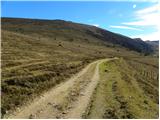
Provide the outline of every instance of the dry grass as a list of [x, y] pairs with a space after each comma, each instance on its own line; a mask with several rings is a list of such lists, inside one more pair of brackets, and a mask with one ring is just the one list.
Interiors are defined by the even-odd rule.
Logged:
[[[35, 96], [63, 81], [66, 80], [74, 74], [82, 69], [88, 63], [97, 59], [114, 56], [118, 55], [119, 53], [124, 53], [125, 49], [119, 48], [119, 52], [118, 54], [116, 49], [112, 49], [112, 47], [107, 47], [104, 45], [98, 45], [94, 43], [90, 43], [75, 41], [76, 42], [71, 41], [67, 41], [59, 39], [54, 40], [51, 38], [43, 38], [39, 39], [38, 37], [26, 35], [21, 34], [7, 31], [2, 31], [2, 115], [8, 113], [8, 111], [13, 110], [19, 106], [20, 106]], [[135, 54], [131, 52], [129, 55], [134, 56]]]
[[[158, 80], [152, 84], [153, 80], [154, 79], [158, 79], [153, 77], [157, 72], [158, 67], [157, 64], [158, 59], [156, 57], [154, 62], [152, 63], [153, 57], [143, 59], [144, 56], [140, 56], [140, 53], [135, 52], [119, 46], [101, 41], [97, 38], [82, 32], [83, 28], [79, 31], [75, 28], [75, 30], [65, 29], [51, 30], [50, 28], [59, 26], [60, 28], [64, 26], [56, 23], [49, 27], [50, 26], [43, 25], [43, 22], [35, 22], [33, 28], [32, 24], [28, 25], [28, 23], [21, 25], [13, 24], [14, 20], [12, 24], [8, 24], [2, 25], [2, 75], [2, 116], [20, 106], [24, 104], [36, 96], [62, 82], [66, 80], [74, 74], [81, 70], [85, 66], [89, 63], [95, 60], [103, 58], [114, 57], [114, 56], [135, 60], [127, 64], [136, 64], [145, 65], [144, 70], [139, 70], [148, 74], [152, 79], [150, 79], [146, 76], [139, 75], [140, 80], [138, 81], [142, 86], [143, 90], [148, 89], [146, 95], [153, 95], [154, 100], [158, 96], [154, 97], [156, 94], [157, 96], [157, 91], [149, 93], [153, 86], [156, 85]], [[150, 69], [149, 64], [152, 64], [153, 71], [145, 71]], [[149, 85], [141, 79], [147, 79], [151, 85]], [[43, 28], [49, 28], [47, 30]]]
[[[159, 73], [157, 68], [153, 68], [152, 65], [148, 65], [133, 61], [126, 60], [122, 59], [119, 59], [101, 64], [100, 68], [101, 80], [95, 91], [92, 102], [90, 106], [90, 110], [88, 113], [87, 118], [103, 118], [107, 119], [128, 118], [128, 119], [133, 118], [141, 119], [158, 118], [158, 112], [159, 114], [158, 107], [158, 97], [159, 99], [158, 92], [158, 82], [157, 78], [152, 77], [152, 75], [148, 73], [147, 75], [142, 74], [140, 71], [151, 72], [151, 71], [155, 73], [155, 74]], [[140, 61], [141, 57], [139, 57]]]

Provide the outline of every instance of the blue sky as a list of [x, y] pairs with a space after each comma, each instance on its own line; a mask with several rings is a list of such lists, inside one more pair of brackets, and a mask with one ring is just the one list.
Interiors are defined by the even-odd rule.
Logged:
[[26, 18], [51, 19], [61, 19], [75, 22], [93, 25], [99, 27], [118, 33], [129, 36], [130, 37], [140, 37], [145, 40], [159, 40], [160, 38], [158, 34], [160, 34], [160, 16], [160, 9], [159, 11], [160, 5], [157, 0], [107, 0], [105, 1], [87, 1], [89, 2], [83, 1], [58, 1], [60, 2], [54, 1], [2, 1], [1, 4], [1, 10], [2, 8], [1, 15], [3, 17], [11, 17]]

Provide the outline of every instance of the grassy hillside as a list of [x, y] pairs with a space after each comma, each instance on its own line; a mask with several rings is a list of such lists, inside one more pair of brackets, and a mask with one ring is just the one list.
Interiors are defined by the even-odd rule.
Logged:
[[[25, 19], [18, 19], [2, 18], [2, 29], [5, 28], [6, 30], [20, 32], [18, 33], [28, 34], [36, 36], [38, 35], [39, 38], [44, 37], [49, 37], [54, 39], [59, 38], [70, 41], [77, 40], [75, 41], [93, 42], [101, 44], [104, 43], [107, 45], [110, 45], [110, 43], [114, 44], [114, 46], [117, 45], [125, 47], [131, 50], [133, 50], [147, 54], [152, 53], [154, 50], [151, 45], [148, 44], [141, 40], [133, 39], [130, 38], [119, 34], [113, 33], [109, 31], [99, 28], [96, 27], [83, 24], [74, 23], [69, 21], [57, 20], [45, 20]], [[98, 42], [101, 41], [101, 43]]]
[[[1, 80], [2, 88], [2, 116], [11, 112], [27, 102], [36, 96], [62, 82], [63, 82], [79, 71], [85, 66], [89, 63], [93, 61], [98, 59], [112, 57], [116, 56], [125, 58], [129, 62], [128, 65], [135, 67], [135, 63], [138, 69], [140, 65], [148, 66], [141, 70], [142, 74], [138, 75], [142, 77], [141, 79], [146, 79], [152, 84], [153, 80], [148, 77], [143, 78], [143, 72], [146, 74], [152, 74], [152, 78], [154, 75], [151, 73], [147, 73], [143, 71], [150, 70], [150, 65], [154, 69], [154, 74], [158, 75], [158, 58], [151, 56], [146, 56], [144, 57], [142, 53], [138, 53], [136, 49], [143, 49], [144, 53], [147, 51], [141, 46], [146, 46], [145, 42], [140, 41], [141, 45], [139, 42], [132, 42], [139, 45], [134, 49], [129, 47], [132, 43], [131, 39], [126, 37], [109, 32], [104, 32], [110, 36], [100, 33], [96, 33], [98, 31], [104, 31], [104, 30], [91, 26], [73, 23], [60, 20], [50, 21], [42, 20], [20, 19], [9, 19], [3, 18], [2, 21], [2, 66], [1, 64], [2, 72], [2, 82]], [[149, 93], [153, 86], [148, 87], [146, 82], [139, 80], [141, 85], [141, 89], [148, 89], [145, 94], [149, 96]], [[150, 95], [154, 94], [153, 99], [157, 100], [157, 91], [154, 91], [150, 93]], [[127, 44], [127, 46], [117, 43], [118, 39], [123, 39], [121, 43]], [[111, 36], [110, 35], [117, 39], [105, 38]], [[95, 37], [95, 33], [99, 35]], [[133, 78], [138, 80], [139, 78]], [[91, 32], [86, 32], [87, 31], [93, 31]], [[129, 43], [125, 41], [130, 41]], [[154, 85], [157, 83], [155, 81]]]
[[34, 36], [24, 35], [19, 33], [2, 30], [2, 114], [8, 113], [8, 110], [14, 109], [15, 107], [20, 106], [26, 101], [38, 94], [42, 93], [42, 91], [46, 90], [65, 80], [83, 68], [87, 64], [92, 61], [102, 58], [115, 56], [119, 56], [119, 54], [126, 56], [134, 56], [138, 53], [128, 51], [122, 48], [117, 48], [107, 47], [104, 45], [98, 45], [94, 43], [88, 43], [68, 41], [63, 40], [59, 39], [54, 40], [51, 38], [44, 38], [38, 39], [40, 38]]

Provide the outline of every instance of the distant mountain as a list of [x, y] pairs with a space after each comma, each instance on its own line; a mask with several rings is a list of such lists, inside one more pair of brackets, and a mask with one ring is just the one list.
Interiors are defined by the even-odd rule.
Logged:
[[158, 48], [159, 44], [159, 40], [151, 41], [150, 42], [149, 40], [145, 42], [153, 46], [157, 46]]
[[151, 41], [147, 40], [149, 41], [146, 41], [146, 43], [151, 45], [154, 49], [155, 52], [153, 53], [157, 56], [159, 56], [159, 40]]
[[112, 44], [112, 45], [124, 47], [128, 49], [147, 54], [153, 53], [154, 51], [154, 49], [152, 45], [139, 39], [132, 39], [126, 36], [108, 31], [94, 26], [76, 23], [70, 22], [72, 21], [56, 20], [46, 20], [30, 19], [10, 18], [3, 18], [1, 19], [2, 23], [2, 29], [9, 31], [17, 32], [29, 35], [38, 35], [39, 37], [43, 36], [44, 37], [54, 37], [52, 38], [59, 37], [63, 37], [63, 39], [70, 40], [83, 40], [83, 42], [89, 42], [91, 43], [96, 41], [92, 41], [93, 37], [99, 44], [106, 44], [104, 45]]

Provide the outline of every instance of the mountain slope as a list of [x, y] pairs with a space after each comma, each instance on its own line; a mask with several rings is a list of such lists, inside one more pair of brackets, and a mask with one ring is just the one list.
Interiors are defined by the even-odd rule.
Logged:
[[29, 34], [36, 35], [39, 33], [41, 33], [37, 36], [42, 37], [52, 37], [56, 39], [58, 37], [60, 37], [62, 39], [73, 41], [75, 39], [81, 41], [83, 40], [85, 42], [93, 42], [102, 44], [102, 43], [107, 45], [108, 44], [118, 45], [129, 49], [148, 54], [153, 52], [154, 51], [152, 46], [148, 44], [141, 40], [136, 40], [119, 34], [113, 33], [109, 31], [93, 26], [82, 24], [74, 23], [69, 21], [59, 20], [42, 20], [30, 19], [2, 18], [2, 29], [4, 29], [4, 28], [9, 31], [13, 31], [25, 34]]
[[158, 57], [159, 55], [159, 40], [155, 40], [157, 41], [146, 41], [146, 43], [151, 45], [154, 49], [154, 54], [153, 55]]
[[[139, 81], [140, 89], [144, 89], [145, 95], [157, 102], [158, 100], [157, 90], [153, 89], [153, 87], [158, 85], [158, 57], [152, 56], [145, 56], [141, 53], [135, 51], [143, 50], [145, 54], [149, 52], [145, 52], [151, 49], [144, 49], [149, 45], [141, 41], [137, 41], [133, 40], [124, 36], [109, 32], [93, 26], [86, 25], [73, 23], [60, 20], [56, 20], [52, 21], [44, 20], [20, 19], [2, 18], [2, 32], [1, 30], [2, 39], [1, 43], [2, 47], [1, 60], [2, 58], [1, 66], [2, 70], [1, 75], [1, 85], [2, 89], [1, 104], [2, 117], [6, 116], [13, 113], [13, 111], [18, 110], [19, 111], [22, 106], [26, 106], [27, 103], [32, 101], [35, 97], [39, 96], [53, 88], [55, 88], [61, 84], [65, 83], [66, 81], [84, 68], [88, 64], [92, 62], [100, 59], [117, 57], [119, 58], [123, 58], [128, 61], [132, 61], [131, 68], [135, 67], [134, 74], [130, 73], [132, 70], [128, 72], [126, 71], [123, 73], [133, 75], [132, 77], [137, 81]], [[125, 64], [120, 67], [119, 71], [122, 67], [125, 68]], [[144, 48], [139, 46], [143, 45]], [[143, 80], [149, 80], [146, 82]], [[71, 85], [70, 87], [75, 87]]]
[[[1, 65], [2, 71], [1, 75], [2, 81], [2, 116], [17, 108], [33, 98], [38, 95], [55, 86], [60, 83], [65, 81], [73, 75], [79, 71], [89, 63], [97, 59], [106, 58], [114, 56], [134, 56], [139, 54], [132, 51], [127, 51], [126, 49], [119, 47], [111, 47], [114, 45], [110, 44], [106, 45], [102, 42], [95, 38], [84, 34], [84, 37], [81, 32], [74, 34], [67, 31], [63, 31], [54, 30], [46, 32], [47, 27], [43, 27], [39, 30], [40, 25], [35, 26], [31, 24], [28, 25], [22, 21], [16, 22], [12, 19], [9, 23], [2, 23], [3, 28], [1, 33], [2, 35], [2, 52], [1, 56], [2, 60]], [[24, 28], [25, 32], [21, 30]], [[18, 25], [21, 24], [21, 26]]]
[[157, 50], [159, 49], [159, 40], [155, 41], [147, 41], [145, 42], [151, 45]]

